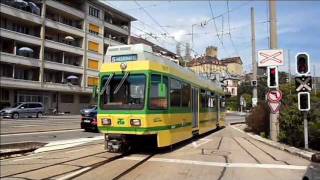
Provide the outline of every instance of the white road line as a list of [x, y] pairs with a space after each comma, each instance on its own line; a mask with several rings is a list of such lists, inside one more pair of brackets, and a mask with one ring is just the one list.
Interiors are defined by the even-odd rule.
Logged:
[[87, 167], [82, 169], [81, 169], [72, 173], [68, 174], [67, 175], [57, 179], [58, 180], [64, 180], [69, 179], [77, 175], [90, 169], [91, 169], [91, 167]]
[[[214, 162], [198, 161], [190, 160], [176, 159], [156, 158], [151, 158], [147, 161], [152, 162], [163, 162], [168, 163], [187, 164], [193, 165], [212, 166], [218, 167], [237, 168], [251, 168], [270, 169], [280, 169], [299, 170], [305, 170], [309, 167], [305, 166], [288, 165], [276, 164], [263, 164], [243, 163], [230, 163]], [[143, 157], [125, 157], [121, 159], [124, 160], [129, 160], [140, 161], [144, 159]]]
[[68, 153], [80, 152], [78, 151], [86, 150], [84, 149], [76, 149], [78, 150], [74, 150], [66, 152], [65, 151], [66, 155]]
[[67, 132], [80, 131], [84, 131], [81, 129], [72, 129], [70, 130], [65, 130], [53, 131], [49, 131], [51, 130], [44, 132], [38, 132], [22, 133], [8, 134], [4, 134], [0, 135], [2, 137], [14, 136], [18, 136], [33, 135], [45, 134], [58, 133]]
[[28, 160], [33, 159], [37, 159], [43, 157], [41, 156], [35, 156], [37, 157], [33, 157], [25, 158], [17, 159], [13, 160], [14, 162]]
[[29, 127], [42, 126], [40, 125], [19, 125], [15, 126], [11, 126], [16, 128], [25, 127]]

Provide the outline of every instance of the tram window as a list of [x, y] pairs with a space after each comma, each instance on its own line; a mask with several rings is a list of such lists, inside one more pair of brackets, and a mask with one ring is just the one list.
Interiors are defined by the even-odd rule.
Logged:
[[215, 98], [214, 93], [210, 92], [207, 93], [208, 97], [208, 107], [210, 108], [214, 108], [215, 106]]
[[150, 97], [150, 103], [149, 105], [150, 109], [167, 109], [168, 105], [167, 86], [168, 88], [168, 78], [164, 76], [162, 78], [162, 84], [161, 81], [161, 75], [152, 74], [151, 77]]
[[200, 91], [200, 101], [201, 107], [200, 105], [201, 109], [204, 109], [208, 107], [207, 102], [207, 98], [206, 91], [202, 89]]
[[185, 83], [182, 83], [182, 107], [190, 107], [190, 103], [191, 89], [190, 85]]
[[181, 89], [182, 91], [181, 82], [179, 81], [174, 79], [170, 79], [170, 106], [173, 107], [180, 107], [181, 103]]

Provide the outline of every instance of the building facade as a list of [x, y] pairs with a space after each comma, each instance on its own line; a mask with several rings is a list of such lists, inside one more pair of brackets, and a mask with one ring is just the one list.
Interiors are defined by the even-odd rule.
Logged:
[[104, 55], [108, 46], [128, 44], [130, 40], [130, 30], [131, 22], [135, 20], [134, 18], [102, 3], [98, 1], [91, 1], [79, 0], [75, 1], [61, 0], [44, 0], [40, 1], [32, 0], [17, 1], [7, 0], [1, 0], [0, 6], [1, 20], [0, 48], [1, 58], [0, 79], [1, 89], [0, 93], [1, 101], [1, 107], [15, 104], [21, 102], [42, 102], [47, 112], [55, 109], [59, 112], [78, 114], [80, 109], [93, 102], [91, 95], [93, 86], [97, 85], [99, 68], [104, 61]]
[[243, 65], [242, 61], [240, 57], [229, 57], [231, 58], [226, 58], [221, 60], [222, 63], [227, 66], [227, 73], [228, 75], [224, 81], [225, 88], [225, 92], [229, 93], [232, 96], [237, 96], [238, 94], [238, 88], [241, 82], [241, 80], [243, 76]]

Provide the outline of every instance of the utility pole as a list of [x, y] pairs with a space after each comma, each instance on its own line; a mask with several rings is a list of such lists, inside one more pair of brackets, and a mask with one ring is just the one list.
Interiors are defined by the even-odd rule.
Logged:
[[290, 52], [289, 48], [287, 52], [288, 54], [288, 70], [289, 76], [288, 74], [290, 89], [289, 87], [290, 91], [290, 96], [292, 92], [291, 91], [291, 67], [290, 56]]
[[316, 96], [317, 92], [317, 81], [316, 75], [315, 71], [316, 73], [315, 69], [316, 71], [315, 67], [316, 67], [314, 63], [313, 67], [314, 77], [313, 84], [314, 82], [314, 93]]
[[[269, 12], [270, 30], [270, 49], [276, 49], [278, 48], [277, 35], [277, 29], [276, 10], [276, 1], [274, 0], [269, 0]], [[271, 140], [276, 141], [278, 141], [279, 129], [279, 119], [278, 121], [279, 116], [279, 112], [273, 113], [270, 112], [270, 136]]]
[[[255, 33], [255, 14], [254, 9], [255, 8], [251, 7], [251, 26], [252, 48], [252, 63], [253, 75], [252, 80], [255, 81], [257, 80], [257, 72], [256, 55], [256, 50]], [[253, 90], [252, 92], [253, 94], [252, 98], [254, 99], [257, 99], [257, 84], [252, 86]]]

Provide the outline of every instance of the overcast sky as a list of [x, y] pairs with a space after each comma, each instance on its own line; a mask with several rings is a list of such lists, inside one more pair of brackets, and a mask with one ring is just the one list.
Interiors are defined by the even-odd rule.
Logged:
[[[212, 12], [212, 14], [210, 9], [209, 1], [136, 1], [104, 1], [105, 3], [134, 17], [139, 20], [132, 23], [132, 34], [136, 36], [141, 36], [174, 52], [176, 48], [176, 42], [187, 43], [192, 43], [191, 32], [194, 23], [194, 39], [192, 47], [197, 54], [204, 54], [206, 46], [212, 45], [218, 47], [218, 58], [222, 58], [240, 55], [244, 63], [244, 67], [246, 71], [251, 71], [251, 43], [250, 8], [254, 7], [256, 14], [256, 38], [257, 50], [264, 49], [268, 49], [269, 45], [268, 40], [269, 34], [268, 13], [268, 1], [231, 1], [226, 1], [211, 1]], [[277, 1], [278, 41], [278, 46], [286, 51], [290, 49], [291, 67], [292, 71], [295, 71], [294, 59], [297, 52], [305, 51], [310, 54], [312, 66], [314, 63], [316, 67], [316, 74], [320, 76], [320, 61], [320, 1]], [[212, 17], [213, 12], [214, 17], [219, 16], [215, 21], [221, 42], [217, 36], [217, 32], [213, 21], [206, 22]], [[280, 69], [288, 71], [288, 58], [286, 57], [286, 65]], [[229, 33], [229, 23], [230, 29], [231, 39]], [[228, 7], [230, 11], [228, 18]], [[206, 23], [206, 25], [200, 26]], [[234, 46], [232, 44], [233, 40]]]

